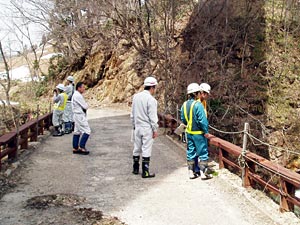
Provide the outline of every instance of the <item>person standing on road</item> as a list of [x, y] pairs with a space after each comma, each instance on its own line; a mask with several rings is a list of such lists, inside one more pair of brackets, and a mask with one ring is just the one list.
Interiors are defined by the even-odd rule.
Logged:
[[140, 154], [142, 154], [142, 178], [150, 178], [155, 177], [155, 174], [150, 174], [149, 167], [152, 149], [153, 141], [158, 135], [158, 127], [157, 104], [157, 100], [153, 96], [156, 90], [156, 86], [158, 83], [155, 78], [150, 76], [144, 80], [144, 91], [134, 95], [132, 103], [132, 107], [131, 118], [132, 124], [134, 131], [134, 139], [133, 162], [133, 174], [139, 174], [139, 166]]
[[[181, 110], [181, 118], [182, 122], [186, 125], [187, 141], [187, 161], [189, 173], [189, 178], [192, 179], [196, 178], [201, 175], [201, 179], [207, 179], [212, 178], [211, 174], [208, 174], [208, 149], [207, 140], [205, 136], [208, 134], [208, 123], [204, 109], [203, 105], [197, 100], [200, 96], [200, 86], [196, 83], [192, 83], [188, 85], [187, 90], [188, 100], [182, 105]], [[200, 169], [198, 166], [198, 156], [200, 159]]]
[[67, 96], [65, 92], [64, 93], [65, 88], [63, 84], [59, 84], [55, 87], [57, 88], [53, 91], [54, 93], [53, 99], [54, 107], [52, 118], [52, 122], [55, 129], [53, 136], [61, 136], [64, 134], [63, 129], [63, 116], [66, 105], [67, 100]]
[[85, 92], [85, 87], [83, 83], [84, 82], [78, 82], [76, 85], [76, 90], [73, 95], [72, 97], [71, 104], [72, 102], [73, 119], [75, 123], [75, 126], [73, 136], [73, 153], [76, 154], [85, 154], [85, 155], [89, 154], [89, 152], [86, 148], [86, 143], [90, 135], [91, 131], [87, 119], [87, 113], [88, 105], [85, 100], [82, 94]]
[[71, 102], [72, 96], [74, 92], [74, 80], [73, 76], [68, 76], [66, 80], [67, 84], [66, 88], [65, 89], [65, 93], [66, 93], [68, 97], [66, 107], [64, 111], [64, 125], [65, 133], [67, 134], [71, 133], [74, 128], [73, 119], [72, 105]]
[[[207, 104], [207, 100], [210, 94], [211, 88], [211, 86], [209, 84], [205, 83], [201, 83], [200, 86], [200, 98], [197, 100], [201, 102], [204, 108], [207, 119], [208, 117]], [[209, 164], [210, 166], [214, 166], [216, 165], [212, 162], [210, 162]], [[212, 172], [212, 171], [213, 170], [209, 171]]]

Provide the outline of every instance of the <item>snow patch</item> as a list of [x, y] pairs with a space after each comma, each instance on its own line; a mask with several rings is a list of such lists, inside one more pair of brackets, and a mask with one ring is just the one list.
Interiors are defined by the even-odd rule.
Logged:
[[[9, 71], [9, 75], [11, 80], [20, 80], [24, 82], [32, 81], [31, 80], [30, 71], [28, 67], [24, 65], [13, 69]], [[0, 72], [0, 79], [6, 79], [6, 73], [7, 72], [4, 71]]]
[[41, 57], [41, 59], [49, 59], [54, 56], [64, 55], [61, 53], [50, 53], [52, 54], [48, 54], [46, 55]]

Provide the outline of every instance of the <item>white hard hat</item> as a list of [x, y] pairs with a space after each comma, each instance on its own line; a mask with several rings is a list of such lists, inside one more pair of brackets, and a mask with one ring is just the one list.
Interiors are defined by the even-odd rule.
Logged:
[[64, 91], [65, 91], [65, 86], [61, 83], [57, 85], [56, 88], [61, 90]]
[[68, 76], [67, 79], [69, 81], [74, 82], [74, 80], [73, 76]]
[[200, 91], [203, 91], [209, 94], [210, 94], [211, 88], [209, 84], [205, 83], [201, 83], [200, 86]]
[[196, 93], [194, 92], [199, 92], [200, 91], [200, 87], [199, 84], [195, 83], [192, 83], [188, 85], [187, 90], [187, 94]]
[[144, 81], [144, 86], [154, 86], [158, 84], [157, 80], [153, 77], [147, 77]]

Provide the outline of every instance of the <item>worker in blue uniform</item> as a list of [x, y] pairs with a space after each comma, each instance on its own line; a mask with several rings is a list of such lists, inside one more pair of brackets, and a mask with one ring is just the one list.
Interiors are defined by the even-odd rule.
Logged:
[[[188, 85], [187, 90], [188, 100], [182, 105], [181, 110], [181, 118], [182, 122], [186, 125], [187, 143], [187, 161], [190, 179], [196, 178], [200, 176], [202, 180], [212, 178], [211, 174], [208, 173], [208, 158], [209, 160], [208, 151], [208, 145], [207, 138], [205, 137], [208, 133], [208, 122], [203, 105], [197, 100], [200, 96], [200, 86], [196, 83], [192, 83]], [[198, 165], [198, 156], [200, 160], [200, 168]]]

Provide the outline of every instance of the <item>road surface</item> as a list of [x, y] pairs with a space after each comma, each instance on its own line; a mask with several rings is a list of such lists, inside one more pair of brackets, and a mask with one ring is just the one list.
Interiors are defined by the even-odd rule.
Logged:
[[[74, 214], [74, 207], [78, 213], [82, 209], [97, 212], [101, 211], [108, 216], [118, 217], [120, 221], [130, 225], [206, 225], [216, 224], [241, 225], [300, 224], [298, 219], [291, 213], [279, 213], [278, 206], [258, 191], [241, 189], [241, 179], [225, 170], [220, 170], [218, 176], [210, 180], [203, 181], [199, 179], [192, 180], [188, 179], [184, 148], [179, 146], [167, 137], [161, 134], [155, 141], [149, 170], [156, 173], [156, 177], [152, 179], [142, 179], [140, 175], [132, 175], [132, 145], [130, 141], [131, 129], [129, 115], [127, 111], [108, 109], [89, 110], [89, 121], [92, 131], [91, 137], [86, 146], [92, 152], [88, 156], [72, 154], [71, 142], [73, 138], [71, 134], [60, 137], [44, 137], [42, 143], [24, 152], [31, 152], [26, 157], [20, 158], [20, 166], [11, 176], [18, 173], [19, 178], [17, 186], [4, 195], [0, 202], [0, 225], [52, 224], [89, 224], [89, 222], [81, 222]], [[56, 199], [45, 203], [49, 196], [61, 196], [60, 201]], [[41, 202], [32, 204], [32, 200], [37, 201], [36, 197]]]

